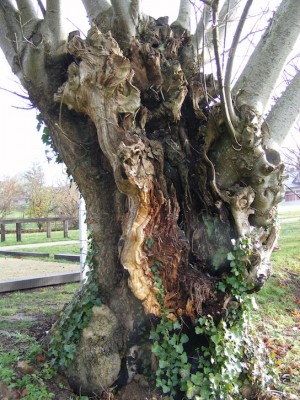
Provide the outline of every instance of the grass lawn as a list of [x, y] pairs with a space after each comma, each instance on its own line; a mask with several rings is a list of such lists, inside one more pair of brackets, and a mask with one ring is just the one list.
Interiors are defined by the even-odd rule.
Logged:
[[[79, 288], [79, 284], [66, 284], [66, 285], [29, 290], [5, 294], [0, 296], [0, 399], [13, 399], [22, 398], [26, 400], [43, 400], [50, 399], [69, 400], [78, 399], [87, 400], [87, 397], [73, 395], [67, 383], [62, 377], [58, 377], [45, 361], [44, 354], [39, 342], [41, 338], [45, 336], [45, 332], [49, 330], [57, 318], [65, 303], [69, 302], [75, 291]], [[29, 368], [28, 373], [25, 368]]]
[[[41, 260], [43, 262], [60, 262], [58, 263], [64, 262], [69, 263], [70, 261], [62, 259], [55, 259], [54, 256], [56, 254], [70, 254], [79, 255], [80, 253], [80, 246], [79, 242], [74, 244], [61, 245], [49, 246], [42, 246], [31, 248], [19, 248], [15, 250], [17, 251], [29, 253], [32, 252], [36, 252], [49, 253], [49, 257], [42, 258], [27, 256], [23, 258], [27, 258], [25, 259]], [[9, 257], [4, 255], [0, 255], [0, 257]], [[22, 259], [22, 256], [17, 257]], [[0, 249], [1, 251], [1, 246]]]
[[[52, 237], [47, 240], [45, 232], [39, 233], [26, 233], [22, 234], [22, 242], [17, 242], [15, 234], [8, 234], [6, 242], [0, 242], [0, 248], [6, 246], [12, 246], [16, 245], [20, 246], [28, 244], [38, 244], [38, 246], [33, 248], [20, 247], [15, 251], [34, 252], [38, 252], [49, 253], [49, 258], [43, 258], [31, 257], [35, 260], [40, 260], [44, 262], [50, 261], [53, 262], [71, 262], [66, 260], [58, 260], [54, 259], [54, 254], [74, 254], [79, 255], [80, 251], [80, 243], [68, 244], [63, 244], [63, 242], [74, 240], [79, 240], [79, 230], [73, 230], [69, 232], [69, 238], [63, 238], [63, 232], [52, 232]], [[62, 242], [62, 245], [48, 246], [44, 246], [44, 243], [49, 243], [52, 242]], [[30, 259], [30, 256], [26, 256], [26, 259]], [[8, 256], [0, 255], [0, 257], [6, 257]]]
[[259, 311], [255, 318], [256, 323], [259, 330], [265, 337], [265, 342], [269, 348], [276, 367], [279, 372], [282, 380], [278, 386], [279, 391], [295, 394], [300, 400], [300, 288], [300, 207], [292, 211], [285, 211], [282, 207], [279, 217], [281, 222], [280, 227], [279, 249], [272, 254], [273, 265], [273, 274], [261, 291], [255, 295], [259, 307]]
[[51, 234], [51, 238], [46, 238], [46, 232], [24, 233], [22, 233], [22, 242], [17, 242], [15, 233], [6, 234], [6, 239], [4, 242], [0, 242], [0, 249], [5, 246], [16, 245], [42, 243], [46, 243], [60, 241], [79, 240], [79, 230], [69, 230], [69, 237], [64, 239], [63, 235], [63, 231], [53, 231]]
[[[70, 393], [67, 383], [55, 377], [47, 362], [40, 362], [43, 356], [39, 341], [54, 322], [62, 308], [63, 304], [70, 300], [79, 284], [69, 284], [61, 286], [4, 294], [0, 298], [0, 394], [5, 393], [1, 387], [1, 382], [7, 386], [11, 384], [17, 388], [22, 398], [30, 400], [39, 400], [50, 399], [69, 400], [76, 399], [87, 400], [87, 397], [78, 397]], [[300, 344], [299, 340], [300, 334], [300, 208], [293, 213], [281, 211], [280, 216], [281, 222], [281, 236], [279, 242], [280, 249], [273, 254], [273, 275], [262, 290], [255, 295], [259, 308], [258, 312], [254, 315], [254, 321], [269, 350], [274, 362], [274, 367], [279, 372], [280, 380], [274, 390], [272, 399], [289, 400], [288, 393], [295, 395], [294, 399], [300, 398]], [[16, 367], [16, 359], [26, 360], [33, 365], [38, 365], [32, 374], [28, 375], [22, 374]], [[60, 247], [38, 247], [36, 251], [72, 252], [72, 248], [62, 246]], [[61, 231], [58, 236], [63, 240]], [[57, 240], [52, 233], [54, 237], [48, 240]], [[45, 243], [45, 233], [42, 239]], [[78, 240], [78, 230], [77, 237], [71, 237]], [[39, 242], [40, 238], [34, 243]]]

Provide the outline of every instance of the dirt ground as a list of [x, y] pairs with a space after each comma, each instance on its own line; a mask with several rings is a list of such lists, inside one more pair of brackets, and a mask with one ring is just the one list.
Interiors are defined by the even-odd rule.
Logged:
[[79, 272], [79, 263], [49, 262], [44, 262], [39, 260], [35, 260], [22, 258], [0, 257], [0, 281], [12, 280], [24, 278], [28, 278], [49, 275], [56, 273]]
[[[24, 278], [28, 278], [37, 277], [59, 273], [77, 272], [80, 270], [79, 263], [74, 262], [70, 263], [62, 262], [56, 262], [37, 260], [28, 259], [24, 257], [0, 257], [0, 281], [13, 280]], [[0, 250], [17, 250], [21, 248], [24, 249], [33, 249], [42, 245], [38, 243], [36, 244], [19, 245], [7, 246], [1, 246]], [[43, 247], [48, 247], [58, 245], [64, 245], [73, 244], [79, 242], [74, 240], [72, 241], [52, 242], [48, 243], [42, 243]]]

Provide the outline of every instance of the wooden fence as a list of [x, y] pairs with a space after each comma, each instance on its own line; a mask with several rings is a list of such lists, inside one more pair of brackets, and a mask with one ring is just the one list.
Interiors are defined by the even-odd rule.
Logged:
[[36, 277], [19, 279], [18, 280], [4, 281], [0, 281], [0, 293], [12, 292], [13, 291], [25, 290], [48, 286], [59, 285], [63, 284], [76, 282], [80, 282], [80, 277], [81, 275], [79, 271], [77, 272], [62, 273], [53, 275]]
[[19, 243], [21, 240], [22, 224], [31, 223], [46, 223], [47, 227], [46, 231], [47, 233], [47, 238], [51, 238], [51, 222], [63, 222], [63, 228], [64, 238], [68, 237], [68, 221], [76, 219], [75, 218], [65, 217], [54, 217], [52, 218], [40, 218], [18, 219], [0, 219], [1, 231], [1, 242], [5, 242], [6, 230], [6, 225], [11, 224], [16, 224], [16, 238]]

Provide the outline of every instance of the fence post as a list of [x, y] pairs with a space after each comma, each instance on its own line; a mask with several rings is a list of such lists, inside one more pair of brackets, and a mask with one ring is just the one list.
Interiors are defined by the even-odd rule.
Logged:
[[5, 240], [5, 224], [1, 224], [1, 242], [4, 242]]
[[51, 238], [51, 223], [49, 220], [47, 223], [47, 238]]
[[21, 223], [16, 223], [16, 236], [17, 242], [20, 242], [21, 240]]
[[64, 220], [63, 222], [64, 226], [64, 237], [67, 238], [68, 236], [68, 220]]

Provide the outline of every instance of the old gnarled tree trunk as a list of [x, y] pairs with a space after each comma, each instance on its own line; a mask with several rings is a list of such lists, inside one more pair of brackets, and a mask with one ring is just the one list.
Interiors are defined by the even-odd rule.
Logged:
[[[61, 25], [60, 1], [47, 1], [46, 10], [40, 3], [43, 19], [38, 18], [31, 1], [17, 1], [18, 9], [6, 0], [0, 4], [0, 44], [10, 64], [26, 89], [32, 102], [40, 111], [49, 131], [53, 145], [74, 178], [87, 203], [87, 220], [92, 239], [90, 262], [93, 266], [93, 275], [53, 329], [50, 348], [75, 390], [83, 394], [99, 394], [114, 385], [118, 387], [130, 380], [130, 359], [137, 365], [140, 351], [147, 353], [146, 336], [161, 321], [172, 328], [185, 345], [182, 349], [190, 372], [205, 379], [201, 349], [210, 337], [203, 327], [194, 333], [200, 317], [229, 328], [230, 307], [242, 309], [241, 295], [259, 290], [271, 273], [270, 257], [277, 239], [276, 206], [283, 197], [284, 166], [270, 135], [278, 142], [282, 136], [282, 128], [272, 112], [263, 118], [274, 84], [299, 33], [295, 22], [300, 16], [300, 3], [290, 0], [283, 0], [235, 87], [231, 90], [231, 70], [235, 60], [234, 53], [252, 0], [244, 1], [225, 73], [220, 62], [223, 22], [236, 12], [236, 2], [226, 2], [219, 13], [217, 1], [198, 3], [203, 9], [203, 17], [197, 28], [198, 40], [189, 33], [190, 2], [182, 0], [178, 19], [170, 27], [167, 18], [154, 19], [142, 14], [138, 1], [83, 1], [91, 22], [91, 28], [84, 40], [77, 31], [70, 34], [67, 41]], [[175, 382], [172, 388], [158, 384], [166, 393], [186, 395], [190, 398], [204, 398], [195, 377], [193, 389]], [[205, 74], [209, 47], [213, 48], [217, 74]], [[285, 119], [287, 133], [300, 111], [297, 104]], [[219, 396], [221, 383], [210, 383], [212, 396]], [[169, 370], [160, 362], [164, 383]], [[71, 356], [57, 353], [73, 348]], [[241, 386], [225, 390], [237, 394]], [[291, 84], [282, 98], [289, 99]], [[234, 267], [239, 281], [232, 279]], [[203, 45], [204, 29], [209, 32]], [[245, 378], [241, 367], [238, 377]], [[176, 375], [185, 380], [179, 369]], [[280, 31], [283, 43], [277, 41]], [[272, 52], [272, 65], [267, 61]]]

